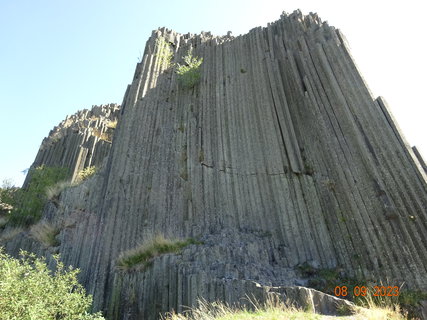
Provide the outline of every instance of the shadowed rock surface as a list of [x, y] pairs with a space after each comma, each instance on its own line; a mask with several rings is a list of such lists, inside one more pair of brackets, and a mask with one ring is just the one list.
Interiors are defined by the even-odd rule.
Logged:
[[[104, 310], [110, 319], [154, 319], [162, 312], [194, 305], [199, 297], [232, 303], [255, 291], [253, 281], [265, 286], [290, 286], [301, 283], [295, 268], [305, 263], [320, 268], [338, 268], [350, 276], [408, 286], [415, 289], [427, 290], [427, 193], [426, 174], [419, 160], [402, 135], [383, 98], [374, 98], [357, 69], [341, 32], [325, 23], [315, 14], [304, 16], [297, 11], [263, 28], [254, 28], [247, 35], [215, 37], [208, 33], [182, 35], [164, 28], [155, 31], [147, 42], [142, 61], [137, 65], [133, 81], [127, 88], [110, 152], [99, 152], [107, 157], [106, 163], [96, 175], [78, 186], [65, 190], [61, 195], [59, 209], [49, 204], [44, 212], [46, 220], [68, 219], [58, 237], [61, 243], [57, 249], [66, 263], [81, 268], [81, 281], [94, 297], [95, 309]], [[196, 238], [204, 243], [185, 247], [181, 254], [165, 254], [154, 259], [146, 270], [121, 271], [116, 268], [116, 262], [121, 253], [135, 247], [159, 233], [171, 238]], [[180, 86], [175, 72], [164, 60], [158, 43], [162, 37], [173, 54], [173, 62], [180, 63], [191, 47], [195, 56], [203, 58], [199, 81], [192, 89]], [[20, 246], [43, 254], [43, 249], [23, 232], [5, 244], [9, 252], [15, 252]], [[47, 162], [55, 151], [55, 144], [43, 143], [34, 165]], [[72, 162], [74, 167], [86, 166], [89, 158], [83, 155], [80, 160], [70, 160], [64, 151], [55, 164]], [[75, 154], [84, 148], [82, 142], [77, 142], [65, 151]], [[59, 139], [71, 139], [68, 132]]]

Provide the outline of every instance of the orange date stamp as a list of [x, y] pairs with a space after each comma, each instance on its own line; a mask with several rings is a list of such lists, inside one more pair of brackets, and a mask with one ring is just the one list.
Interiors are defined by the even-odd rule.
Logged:
[[365, 286], [355, 286], [351, 293], [351, 289], [344, 285], [345, 286], [336, 286], [334, 290], [335, 296], [340, 297], [346, 297], [351, 294], [356, 297], [360, 296], [364, 296], [371, 295], [377, 297], [383, 297], [387, 296], [391, 297], [395, 296], [399, 296], [400, 292], [398, 286], [375, 286], [371, 287]]

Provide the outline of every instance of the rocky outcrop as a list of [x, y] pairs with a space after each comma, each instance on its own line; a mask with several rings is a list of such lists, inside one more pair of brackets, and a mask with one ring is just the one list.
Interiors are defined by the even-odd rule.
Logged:
[[[338, 268], [350, 276], [398, 285], [404, 282], [411, 288], [427, 290], [427, 190], [426, 175], [413, 151], [404, 140], [383, 99], [373, 97], [357, 69], [341, 32], [325, 23], [315, 14], [304, 16], [298, 11], [262, 28], [254, 28], [247, 35], [216, 37], [208, 33], [182, 35], [164, 28], [154, 31], [147, 43], [142, 61], [137, 65], [133, 82], [128, 87], [122, 104], [120, 117], [107, 163], [99, 173], [81, 185], [64, 191], [59, 209], [50, 206], [45, 213], [48, 220], [68, 220], [59, 235], [62, 244], [58, 249], [64, 261], [82, 269], [81, 280], [94, 298], [95, 308], [103, 310], [112, 319], [154, 319], [161, 312], [194, 305], [199, 297], [233, 303], [254, 290], [247, 283], [254, 280], [264, 286], [284, 287], [300, 283], [295, 267], [304, 263], [321, 268]], [[185, 247], [181, 254], [165, 254], [153, 260], [151, 266], [144, 270], [125, 272], [115, 267], [121, 253], [138, 245], [158, 233], [177, 238], [195, 238], [203, 242]], [[172, 62], [182, 63], [182, 58], [192, 47], [194, 55], [203, 58], [199, 82], [192, 88], [181, 87], [173, 68], [165, 60], [158, 39], [163, 39], [173, 54]], [[27, 245], [22, 239], [8, 242], [8, 250]]]
[[[72, 180], [74, 181], [78, 172], [87, 167], [94, 166], [100, 166], [109, 153], [111, 146], [113, 133], [118, 121], [119, 111], [120, 107], [116, 104], [106, 104], [108, 105], [93, 106], [90, 110], [84, 109], [68, 117], [52, 130], [49, 134], [43, 141], [40, 147], [32, 167], [37, 167], [43, 165], [54, 167], [64, 167], [69, 168], [72, 175]], [[23, 185], [26, 186], [30, 178], [30, 174]]]

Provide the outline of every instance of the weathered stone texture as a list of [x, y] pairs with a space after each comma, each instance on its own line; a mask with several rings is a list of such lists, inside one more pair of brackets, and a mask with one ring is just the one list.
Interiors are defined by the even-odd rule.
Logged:
[[[111, 146], [112, 134], [115, 129], [111, 127], [118, 120], [119, 112], [119, 106], [116, 104], [106, 104], [108, 105], [94, 106], [90, 110], [84, 109], [68, 117], [52, 130], [50, 131], [49, 136], [44, 139], [41, 145], [32, 167], [37, 167], [42, 165], [69, 168], [72, 175], [72, 180], [75, 180], [77, 173], [83, 169], [90, 166], [100, 166], [109, 153]], [[29, 176], [25, 181], [24, 186], [28, 183]]]
[[[82, 281], [94, 296], [95, 308], [105, 310], [112, 319], [153, 319], [159, 312], [194, 305], [198, 297], [234, 302], [250, 291], [247, 281], [256, 281], [264, 285], [289, 286], [298, 282], [294, 267], [306, 262], [321, 268], [340, 268], [349, 275], [406, 285], [427, 291], [427, 188], [425, 172], [400, 133], [382, 98], [374, 99], [359, 73], [341, 33], [312, 14], [304, 16], [298, 11], [262, 28], [256, 28], [241, 37], [215, 37], [208, 33], [182, 35], [164, 28], [154, 31], [147, 43], [142, 61], [137, 65], [133, 82], [127, 89], [122, 106], [120, 119], [107, 164], [99, 175], [82, 186], [65, 191], [61, 198], [63, 206], [60, 218], [75, 217], [75, 225], [62, 231], [59, 251], [66, 262], [82, 269]], [[171, 237], [194, 237], [204, 241], [204, 245], [192, 245], [184, 249], [182, 255], [167, 254], [154, 260], [153, 265], [144, 272], [120, 272], [115, 266], [118, 255], [158, 233]], [[200, 82], [192, 89], [179, 88], [176, 73], [161, 63], [156, 41], [160, 36], [165, 38], [174, 54], [173, 62], [180, 62], [191, 46], [195, 55], [203, 58]], [[80, 208], [72, 208], [79, 201]]]

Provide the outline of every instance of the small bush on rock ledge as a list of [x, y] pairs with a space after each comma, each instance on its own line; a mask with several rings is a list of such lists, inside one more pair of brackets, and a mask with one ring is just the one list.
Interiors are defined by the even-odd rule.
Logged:
[[185, 63], [184, 65], [177, 64], [177, 68], [178, 80], [183, 87], [189, 89], [193, 88], [198, 82], [200, 78], [200, 67], [203, 61], [203, 58], [198, 59], [197, 57], [192, 57], [192, 51], [191, 47], [186, 56], [183, 58]]
[[153, 259], [158, 256], [169, 253], [180, 253], [183, 248], [192, 244], [202, 244], [198, 241], [190, 238], [185, 240], [165, 239], [163, 235], [157, 235], [157, 236], [133, 249], [127, 251], [121, 254], [117, 262], [117, 268], [124, 270], [139, 269], [143, 270], [150, 265]]

